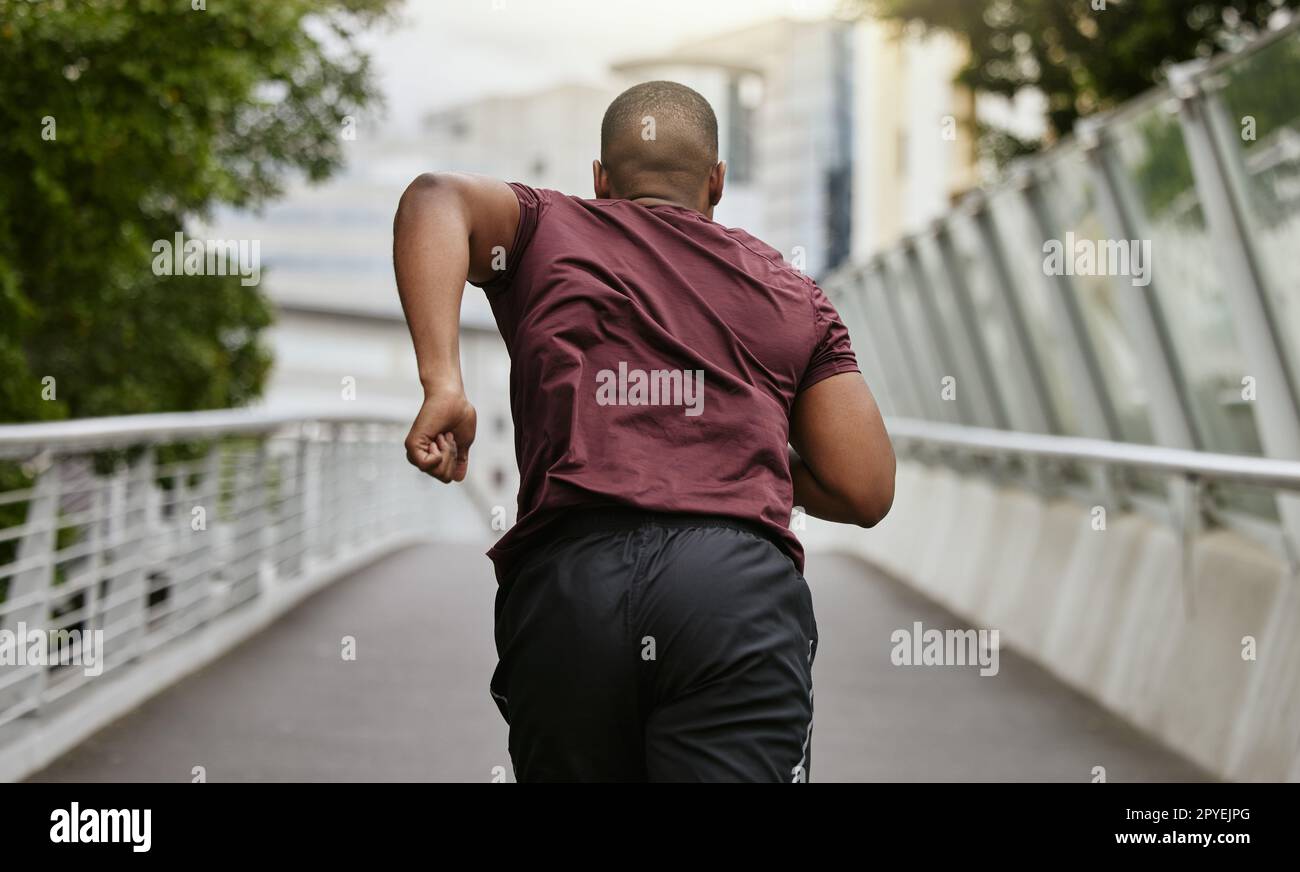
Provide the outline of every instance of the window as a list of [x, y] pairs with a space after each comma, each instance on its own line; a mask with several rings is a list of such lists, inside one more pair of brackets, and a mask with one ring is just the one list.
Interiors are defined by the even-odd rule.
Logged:
[[745, 74], [732, 77], [728, 83], [727, 118], [727, 140], [728, 146], [727, 163], [728, 181], [743, 184], [753, 181], [756, 173], [754, 131], [758, 107], [762, 98], [762, 79], [756, 75]]

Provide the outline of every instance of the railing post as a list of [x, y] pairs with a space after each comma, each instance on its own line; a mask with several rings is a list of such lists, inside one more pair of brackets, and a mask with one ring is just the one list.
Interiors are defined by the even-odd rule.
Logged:
[[[1081, 404], [1079, 425], [1083, 435], [1095, 438], [1116, 440], [1122, 438], [1117, 421], [1079, 305], [1076, 288], [1068, 275], [1048, 276], [1044, 269], [1034, 278], [1046, 292], [1057, 326], [1057, 334], [1062, 340], [1062, 352], [1066, 356], [1076, 400]], [[1018, 179], [1020, 192], [1025, 201], [1037, 232], [1040, 246], [1050, 240], [1062, 240], [1059, 223], [1044, 195], [1042, 178], [1032, 169], [1021, 174]]]
[[[1081, 407], [1077, 422], [1084, 436], [1118, 441], [1123, 438], [1116, 413], [1082, 313], [1074, 283], [1068, 275], [1048, 276], [1044, 269], [1041, 276], [1056, 323], [1075, 397]], [[1060, 225], [1043, 192], [1043, 179], [1035, 168], [1021, 174], [1017, 181], [1042, 245], [1049, 240], [1063, 241]], [[1091, 466], [1088, 471], [1098, 495], [1105, 503], [1118, 502], [1116, 482], [1109, 469]]]
[[309, 457], [309, 446], [305, 435], [300, 427], [293, 444], [292, 456], [293, 474], [291, 478], [291, 496], [282, 502], [282, 506], [287, 507], [288, 520], [280, 519], [284, 530], [281, 543], [281, 551], [278, 562], [283, 564], [288, 575], [299, 576], [303, 573], [306, 544], [307, 478], [307, 465]]
[[[956, 419], [972, 425], [980, 423], [972, 400], [972, 394], [957, 376], [966, 371], [959, 358], [959, 352], [935, 300], [934, 293], [923, 266], [916, 238], [909, 238], [903, 245], [903, 268], [910, 273], [914, 292], [924, 313], [932, 359], [936, 362], [941, 378], [954, 378]], [[940, 391], [942, 385], [936, 384], [933, 389]]]
[[[1231, 168], [1229, 137], [1215, 95], [1205, 92], [1197, 77], [1199, 64], [1185, 64], [1170, 69], [1170, 81], [1180, 105], [1179, 115], [1197, 192], [1229, 291], [1226, 296], [1243, 357], [1256, 381], [1256, 400], [1250, 404], [1262, 445], [1267, 456], [1300, 460], [1300, 402], [1271, 307], [1265, 273], [1253, 245], [1243, 211], [1247, 204], [1240, 180]], [[1300, 547], [1300, 498], [1288, 495], [1277, 498], [1280, 515], [1292, 548]]]
[[[16, 565], [33, 564], [11, 576], [6, 601], [10, 603], [23, 599], [33, 600], [30, 605], [4, 614], [0, 627], [17, 633], [19, 622], [29, 631], [49, 629], [50, 607], [55, 575], [55, 553], [58, 548], [58, 526], [62, 470], [61, 458], [43, 455], [33, 462], [38, 467], [24, 524], [28, 531], [19, 539], [16, 551]], [[47, 666], [30, 664], [24, 668], [28, 676], [0, 692], [0, 712], [12, 709], [34, 711], [40, 706], [48, 678]], [[18, 639], [18, 645], [28, 645], [26, 639]]]
[[338, 552], [337, 533], [337, 507], [342, 495], [340, 484], [340, 468], [342, 461], [340, 450], [340, 425], [331, 423], [324, 426], [326, 438], [322, 452], [322, 461], [320, 467], [322, 487], [321, 511], [319, 528], [321, 535], [319, 542], [321, 559], [331, 560]]
[[[253, 538], [257, 543], [254, 569], [257, 581], [258, 595], [264, 595], [275, 582], [272, 516], [271, 506], [273, 495], [269, 475], [271, 465], [270, 436], [258, 440], [252, 487], [255, 502], [253, 513]], [[277, 486], [283, 485], [283, 481], [278, 481]]]
[[122, 598], [115, 623], [121, 624], [120, 643], [124, 661], [133, 659], [142, 652], [148, 629], [149, 496], [148, 491], [153, 482], [153, 452], [145, 451], [135, 463], [124, 463], [122, 468], [114, 473], [123, 510], [113, 553], [113, 564], [129, 566], [127, 571], [116, 574], [115, 592]]
[[[1146, 375], [1153, 432], [1158, 443], [1179, 448], [1198, 449], [1204, 446], [1199, 437], [1187, 389], [1155, 289], [1158, 277], [1152, 276], [1150, 285], [1138, 290], [1121, 276], [1111, 276], [1111, 282], [1119, 309], [1123, 312], [1132, 342]], [[1090, 177], [1100, 219], [1113, 238], [1123, 240], [1139, 240], [1142, 231], [1133, 216], [1133, 196], [1124, 187], [1122, 174], [1116, 171], [1112, 144], [1103, 125], [1081, 121], [1079, 135], [1087, 158]]]
[[965, 328], [964, 335], [965, 347], [979, 374], [982, 387], [981, 394], [989, 408], [993, 426], [1004, 429], [1010, 429], [1012, 425], [980, 326], [979, 315], [959, 261], [946, 220], [935, 223], [934, 240], [946, 282], [951, 290], [956, 303], [960, 319]]
[[231, 559], [225, 564], [229, 570], [229, 589], [231, 604], [244, 601], [258, 594], [261, 587], [259, 546], [261, 542], [260, 493], [260, 445], [250, 450], [245, 444], [232, 449], [231, 504], [233, 509], [232, 534], [227, 541], [231, 549]]
[[1196, 609], [1195, 586], [1196, 577], [1195, 568], [1195, 538], [1200, 529], [1201, 513], [1202, 479], [1195, 475], [1186, 475], [1183, 479], [1182, 493], [1184, 501], [1178, 515], [1180, 550], [1180, 575], [1183, 589], [1185, 616], [1189, 621], [1194, 618]]
[[[204, 591], [201, 605], [203, 622], [216, 616], [221, 605], [218, 600], [220, 588], [217, 578], [219, 530], [221, 523], [219, 507], [221, 492], [221, 441], [214, 441], [209, 447], [201, 465], [202, 471], [199, 485], [192, 494], [192, 499], [189, 507], [190, 517], [183, 519], [191, 543], [197, 536], [201, 544], [190, 549], [191, 556], [190, 561], [195, 568], [194, 579], [197, 589]], [[195, 531], [193, 524], [194, 508], [202, 508], [203, 528]]]
[[[1136, 288], [1121, 276], [1112, 276], [1111, 282], [1118, 308], [1123, 313], [1130, 338], [1145, 375], [1153, 434], [1157, 443], [1177, 448], [1202, 449], [1204, 444], [1199, 432], [1188, 390], [1156, 291], [1156, 284], [1162, 280], [1152, 271], [1151, 283], [1143, 288]], [[1114, 148], [1104, 124], [1096, 119], [1083, 119], [1076, 128], [1087, 159], [1089, 175], [1102, 225], [1114, 239], [1139, 240], [1141, 230], [1135, 217], [1137, 206], [1124, 174], [1115, 166]], [[1179, 518], [1193, 500], [1199, 508], [1200, 491], [1189, 495], [1187, 481], [1170, 479], [1167, 490], [1171, 516]]]
[[304, 469], [303, 492], [304, 507], [303, 522], [304, 527], [302, 556], [304, 573], [320, 562], [322, 507], [326, 501], [322, 472], [324, 448], [321, 440], [324, 427], [316, 422], [312, 422], [303, 438], [303, 446], [306, 463]]
[[899, 297], [906, 292], [897, 269], [890, 265], [887, 257], [882, 256], [876, 260], [882, 287], [881, 294], [901, 352], [901, 357], [924, 413], [933, 420], [957, 420], [958, 416], [949, 413], [940, 397], [940, 367], [931, 365], [935, 363], [927, 336], [916, 334]]
[[861, 287], [845, 281], [823, 283], [823, 288], [833, 303], [849, 330], [853, 347], [864, 376], [874, 395], [883, 415], [897, 414], [897, 404], [892, 392], [898, 387], [891, 384], [879, 356], [879, 342], [876, 338], [860, 299]]
[[863, 281], [860, 298], [862, 307], [870, 324], [872, 336], [876, 344], [884, 350], [877, 358], [885, 368], [887, 378], [894, 383], [893, 396], [900, 407], [909, 409], [917, 417], [928, 417], [928, 409], [917, 382], [918, 374], [909, 368], [908, 358], [904, 350], [901, 329], [894, 321], [894, 312], [886, 297], [889, 292], [877, 268], [868, 268], [863, 273]]
[[1026, 405], [1037, 415], [1028, 428], [1036, 432], [1047, 433], [1061, 433], [1061, 427], [1055, 404], [1046, 384], [1043, 365], [1032, 342], [1027, 320], [1014, 291], [1016, 280], [1011, 274], [1001, 240], [991, 214], [987, 199], [981, 197], [974, 209], [972, 219], [996, 278], [997, 299], [1001, 309], [1002, 320], [1010, 326], [1011, 354], [1017, 363], [1011, 374], [1037, 401]]

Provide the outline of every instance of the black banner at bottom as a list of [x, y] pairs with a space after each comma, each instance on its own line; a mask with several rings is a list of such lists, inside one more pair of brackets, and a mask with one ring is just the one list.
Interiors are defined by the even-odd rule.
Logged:
[[[696, 796], [622, 793], [614, 802], [604, 798], [596, 806], [621, 828], [611, 831], [585, 813], [594, 849], [603, 828], [620, 842], [637, 819], [654, 826], [656, 842], [722, 840], [731, 843], [744, 832], [757, 837], [768, 819], [785, 827], [794, 815], [828, 833], [840, 830], [848, 841], [882, 849], [909, 844], [935, 851], [995, 850], [1012, 855], [1023, 850], [1172, 852], [1211, 851], [1217, 859], [1241, 850], [1283, 848], [1293, 837], [1296, 798], [1282, 785], [1019, 785], [871, 784], [818, 801], [729, 796], [725, 806]], [[552, 830], [556, 838], [571, 838], [581, 798], [570, 794], [562, 801], [510, 791], [507, 796], [419, 785], [30, 784], [2, 787], [0, 842], [9, 858], [30, 853], [118, 861], [149, 856], [194, 859], [245, 858], [291, 851], [297, 857], [337, 857], [338, 851], [427, 849], [430, 842], [447, 844], [508, 820], [514, 829]]]

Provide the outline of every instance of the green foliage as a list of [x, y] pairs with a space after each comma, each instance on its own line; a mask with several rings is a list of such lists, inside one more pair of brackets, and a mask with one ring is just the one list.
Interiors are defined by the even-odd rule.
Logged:
[[[294, 171], [320, 181], [341, 166], [341, 124], [377, 99], [368, 59], [355, 45], [359, 30], [388, 15], [391, 0], [0, 0], [0, 291], [0, 422], [239, 406], [260, 394], [270, 363], [258, 336], [271, 317], [258, 288], [243, 286], [238, 276], [155, 276], [150, 245], [186, 229], [186, 218], [209, 216], [216, 205], [255, 209], [281, 193], [282, 178]], [[42, 399], [42, 377], [56, 378], [56, 400]]]
[[[1230, 132], [1241, 134], [1240, 149], [1248, 160], [1277, 145], [1281, 136], [1300, 137], [1300, 34], [1293, 33], [1229, 65], [1215, 81], [1230, 123], [1238, 126]], [[1180, 219], [1200, 223], [1203, 219], [1194, 198], [1194, 178], [1178, 120], [1164, 112], [1152, 111], [1136, 120], [1136, 133], [1143, 146], [1144, 157], [1133, 171], [1149, 215], [1159, 218], [1172, 208]], [[1282, 224], [1295, 207], [1278, 201], [1273, 172], [1295, 172], [1293, 165], [1275, 163], [1271, 168], [1254, 170], [1247, 176], [1253, 192], [1252, 211], [1254, 219], [1269, 224]]]
[[1181, 128], [1177, 119], [1165, 113], [1152, 113], [1140, 120], [1138, 131], [1146, 147], [1145, 159], [1134, 168], [1134, 180], [1142, 197], [1145, 209], [1152, 219], [1161, 219], [1171, 206], [1194, 190], [1194, 179]]
[[[258, 397], [271, 363], [259, 337], [271, 316], [259, 289], [242, 285], [238, 276], [156, 276], [151, 243], [185, 231], [188, 218], [209, 216], [217, 205], [256, 209], [281, 193], [282, 178], [293, 171], [321, 181], [342, 165], [341, 129], [345, 116], [358, 115], [377, 98], [367, 57], [355, 46], [358, 32], [389, 14], [389, 0], [0, 0], [0, 314], [0, 422], [229, 407]], [[0, 461], [0, 493], [30, 487], [34, 478], [17, 463]], [[0, 530], [24, 523], [26, 502], [0, 505]], [[164, 461], [202, 455], [207, 446], [173, 446]], [[17, 541], [0, 541], [0, 567], [15, 560]], [[0, 602], [11, 579], [0, 576]], [[97, 467], [121, 458], [97, 456]], [[45, 377], [55, 379], [50, 400]]]
[[[1251, 157], [1265, 157], [1259, 153], [1281, 145], [1281, 140], [1290, 138], [1292, 145], [1300, 141], [1300, 32], [1277, 41], [1235, 65], [1225, 74], [1221, 93], [1226, 110], [1243, 139], [1243, 148]], [[1296, 176], [1300, 169], [1300, 162], [1292, 151], [1287, 155], [1275, 154], [1268, 167], [1258, 167], [1250, 172], [1253, 219], [1261, 226], [1280, 225], [1289, 220], [1300, 205], [1300, 198], [1293, 194], [1280, 198], [1284, 188], [1294, 189]]]
[[1262, 31], [1279, 8], [1300, 8], [1300, 0], [1107, 0], [1104, 4], [1090, 0], [846, 0], [858, 12], [958, 34], [969, 46], [969, 59], [957, 79], [976, 92], [1012, 97], [1028, 86], [1040, 90], [1047, 99], [1048, 138], [1043, 142], [1017, 142], [1004, 131], [994, 131], [984, 140], [985, 152], [997, 158], [1038, 148], [1069, 132], [1079, 117], [1114, 107], [1159, 83], [1169, 65], [1214, 54]]

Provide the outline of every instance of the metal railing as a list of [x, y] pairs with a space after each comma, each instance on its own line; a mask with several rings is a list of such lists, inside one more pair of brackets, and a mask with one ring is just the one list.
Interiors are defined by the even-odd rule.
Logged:
[[0, 726], [87, 686], [91, 679], [141, 660], [174, 639], [334, 565], [384, 550], [397, 540], [434, 533], [440, 507], [438, 484], [407, 465], [401, 445], [408, 421], [387, 413], [284, 414], [266, 411], [219, 411], [0, 426]]
[[[1162, 487], [1159, 472], [1193, 482], [1217, 482], [1212, 517], [1300, 553], [1300, 505], [1291, 476], [1300, 457], [1300, 283], [1293, 252], [1300, 239], [1300, 17], [1236, 52], [1174, 68], [1167, 83], [1109, 113], [1081, 121], [1074, 136], [1013, 166], [1002, 183], [968, 194], [957, 207], [863, 263], [847, 264], [824, 281], [856, 341], [863, 370], [899, 435], [910, 429], [912, 441], [1072, 463], [1090, 473], [1084, 487], [1097, 503], [1167, 504], [1169, 518], [1188, 517], [1187, 488]], [[1074, 269], [1048, 265], [1049, 245], [1062, 251], [1071, 239], [1146, 252], [1144, 277], [1130, 269]], [[1016, 467], [1033, 487], [1036, 461]], [[1133, 471], [1123, 480], [1107, 471], [1112, 465]]]
[[[1300, 493], [1300, 461], [1250, 456], [1224, 454], [1084, 438], [990, 429], [911, 419], [889, 418], [887, 425], [892, 440], [903, 450], [919, 445], [924, 450], [952, 450], [966, 457], [1012, 457], [1029, 463], [1048, 462], [1098, 467], [1103, 478], [1116, 469], [1147, 472], [1171, 477], [1182, 486], [1170, 489], [1177, 504], [1170, 516], [1177, 530], [1180, 547], [1179, 570], [1186, 614], [1195, 612], [1194, 558], [1193, 551], [1196, 536], [1201, 530], [1204, 488], [1213, 484], [1230, 484]], [[1282, 548], [1295, 576], [1300, 571], [1294, 546], [1282, 533]]]
[[1214, 453], [1092, 439], [962, 426], [912, 419], [891, 419], [886, 424], [894, 442], [916, 442], [959, 449], [970, 455], [1004, 455], [1116, 467], [1174, 475], [1189, 481], [1225, 482], [1276, 489], [1300, 491], [1300, 461]]

